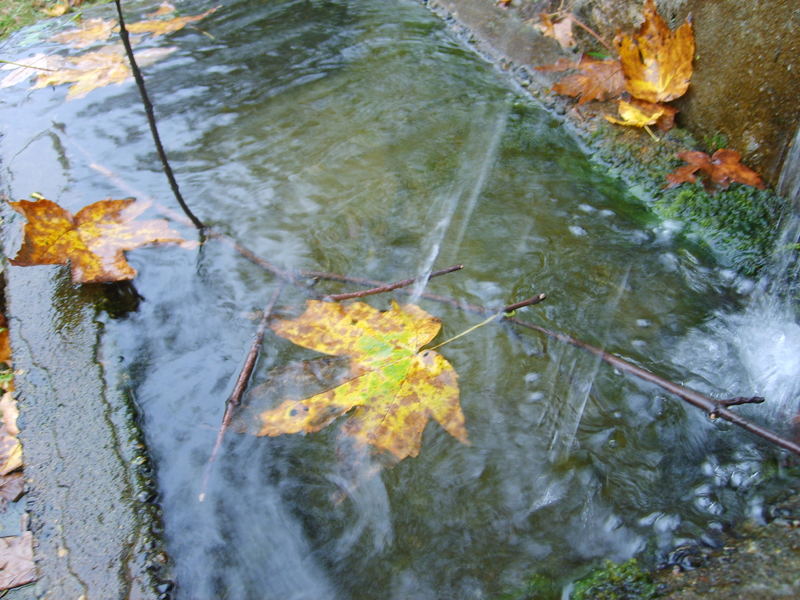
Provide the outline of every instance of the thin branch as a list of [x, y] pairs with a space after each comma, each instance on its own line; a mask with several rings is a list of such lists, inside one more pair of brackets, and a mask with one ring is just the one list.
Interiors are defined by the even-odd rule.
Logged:
[[262, 345], [263, 339], [271, 313], [283, 289], [283, 283], [273, 295], [265, 307], [255, 335], [231, 395], [227, 399], [222, 421], [216, 440], [209, 459], [207, 462], [199, 496], [199, 502], [204, 501], [212, 464], [214, 463], [222, 444], [226, 432], [232, 419], [234, 410], [239, 406], [253, 370]]
[[527, 299], [507, 306], [503, 308], [503, 312], [509, 317], [508, 313], [511, 313], [521, 308], [537, 304], [541, 302], [547, 298], [546, 294], [542, 293]]
[[197, 229], [202, 230], [206, 227], [192, 212], [184, 200], [160, 139], [156, 123], [153, 107], [147, 92], [142, 74], [136, 62], [125, 23], [120, 0], [114, 0], [117, 9], [121, 40], [124, 46], [145, 110], [149, 126], [159, 157], [173, 193], [181, 208]]
[[[380, 286], [365, 290], [339, 294], [331, 294], [324, 297], [324, 299], [336, 301], [340, 301], [355, 298], [360, 298], [372, 295], [389, 292], [400, 288], [408, 286], [423, 278], [410, 278], [393, 283]], [[427, 282], [429, 279], [463, 269], [463, 265], [454, 265], [431, 273], [423, 279]]]
[[657, 385], [687, 402], [703, 410], [711, 416], [716, 416], [732, 423], [778, 446], [796, 454], [800, 455], [800, 445], [754, 423], [725, 407], [723, 401], [716, 400], [691, 389], [667, 380], [621, 358], [564, 333], [558, 332], [514, 318], [506, 319], [519, 326], [536, 331], [550, 337], [582, 349], [593, 354], [612, 366], [620, 370]]
[[603, 38], [588, 26], [578, 19], [573, 15], [572, 14], [572, 18], [573, 22], [595, 38], [600, 44], [613, 54], [617, 54], [616, 53]]
[[[655, 384], [704, 411], [711, 416], [717, 416], [734, 424], [792, 453], [800, 455], [800, 445], [784, 438], [748, 420], [725, 407], [725, 401], [716, 400], [656, 375], [617, 356], [566, 334], [523, 321], [515, 317], [507, 316], [505, 320], [521, 327], [536, 331], [550, 337], [592, 353], [619, 370]], [[228, 235], [210, 230], [208, 237], [216, 237], [230, 244], [243, 256], [255, 264], [295, 285], [302, 285], [291, 272], [279, 268], [240, 244]], [[376, 288], [388, 285], [384, 282], [332, 273], [311, 271], [301, 271], [297, 274], [307, 278], [331, 280]], [[458, 301], [450, 297], [424, 292], [421, 297], [472, 313], [488, 315], [498, 311], [485, 307]], [[520, 307], [519, 303], [506, 306], [503, 312], [510, 312]], [[529, 304], [534, 304], [544, 299], [542, 294], [535, 297], [540, 299]], [[402, 293], [409, 293], [407, 289], [397, 288]]]

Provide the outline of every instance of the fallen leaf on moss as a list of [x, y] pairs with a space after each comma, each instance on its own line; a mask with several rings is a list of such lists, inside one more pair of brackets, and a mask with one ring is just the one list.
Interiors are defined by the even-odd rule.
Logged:
[[440, 321], [414, 305], [401, 306], [393, 302], [390, 310], [381, 312], [362, 302], [346, 305], [310, 300], [303, 315], [293, 320], [276, 321], [271, 327], [275, 333], [301, 346], [332, 355], [347, 355], [350, 359], [350, 378], [337, 387], [301, 400], [286, 400], [278, 407], [261, 413], [262, 435], [319, 431], [341, 415], [352, 411], [343, 429], [358, 441], [389, 452], [398, 460], [419, 454], [423, 430], [431, 417], [437, 420], [447, 432], [462, 442], [467, 443], [467, 434], [460, 405], [456, 371], [439, 353], [419, 349], [436, 336], [440, 328]]
[[149, 244], [180, 243], [185, 241], [162, 219], [139, 221], [133, 220], [146, 209], [147, 205], [129, 198], [119, 200], [107, 199], [88, 205], [74, 215], [54, 202], [47, 200], [8, 202], [16, 211], [26, 217], [23, 244], [11, 264], [18, 266], [49, 265], [70, 263], [73, 282], [80, 283], [110, 282], [133, 279], [137, 271], [126, 262], [123, 252]]
[[585, 54], [577, 64], [561, 58], [555, 64], [537, 67], [537, 70], [546, 71], [562, 71], [576, 68], [579, 72], [565, 77], [553, 85], [553, 90], [559, 94], [579, 98], [578, 103], [580, 105], [593, 100], [606, 100], [620, 95], [624, 90], [624, 81], [619, 61], [611, 59], [597, 60]]
[[566, 49], [574, 47], [576, 43], [572, 30], [574, 22], [574, 17], [570, 12], [562, 16], [559, 20], [554, 22], [548, 13], [540, 13], [540, 22], [534, 27], [538, 30], [545, 36], [556, 40], [562, 47]]
[[683, 95], [688, 88], [692, 73], [692, 64], [695, 48], [694, 36], [689, 19], [675, 31], [671, 31], [662, 17], [658, 13], [654, 0], [646, 0], [644, 7], [644, 22], [634, 37], [618, 34], [615, 40], [625, 78], [627, 89], [633, 97], [653, 103], [670, 101]]
[[36, 580], [36, 572], [33, 557], [33, 538], [31, 532], [27, 531], [20, 536], [0, 538], [0, 590], [5, 590], [21, 586]]
[[722, 148], [716, 151], [712, 156], [700, 151], [686, 151], [678, 153], [676, 156], [687, 163], [666, 176], [668, 183], [667, 187], [670, 188], [686, 182], [694, 183], [697, 178], [696, 173], [699, 171], [707, 176], [704, 180], [704, 185], [708, 190], [712, 190], [715, 184], [724, 189], [734, 182], [762, 189], [766, 186], [758, 173], [740, 163], [741, 156], [737, 151]]
[[[76, 57], [65, 58], [64, 67], [52, 72], [40, 73], [32, 89], [63, 84], [72, 83], [67, 94], [67, 100], [82, 98], [95, 89], [116, 83], [121, 83], [133, 76], [123, 46], [114, 45]], [[175, 46], [166, 48], [153, 48], [137, 51], [135, 55], [138, 65], [144, 67], [151, 65], [175, 51]]]

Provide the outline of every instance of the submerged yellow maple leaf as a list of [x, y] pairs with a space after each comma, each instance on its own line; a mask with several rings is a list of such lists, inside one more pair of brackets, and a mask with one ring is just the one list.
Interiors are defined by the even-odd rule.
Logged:
[[16, 211], [26, 217], [23, 243], [11, 264], [18, 266], [49, 265], [70, 263], [73, 281], [83, 283], [109, 282], [132, 279], [137, 271], [126, 262], [123, 252], [148, 244], [185, 242], [177, 232], [170, 229], [166, 221], [162, 219], [135, 221], [136, 217], [148, 207], [145, 203], [136, 203], [134, 198], [102, 200], [86, 206], [74, 215], [50, 200], [42, 199], [35, 201], [23, 200], [9, 203]]
[[654, 0], [646, 0], [644, 7], [644, 21], [639, 30], [634, 36], [618, 35], [615, 41], [626, 82], [627, 90], [636, 98], [654, 103], [670, 101], [681, 96], [687, 91], [692, 73], [692, 61], [694, 56], [695, 44], [691, 22], [688, 20], [676, 30], [672, 31], [658, 12]]
[[445, 430], [461, 442], [468, 443], [464, 419], [460, 406], [456, 371], [441, 355], [431, 350], [419, 350], [438, 334], [440, 321], [415, 305], [400, 306], [393, 301], [391, 310], [381, 312], [362, 302], [346, 305], [310, 300], [303, 315], [293, 320], [280, 320], [271, 325], [274, 332], [298, 345], [331, 355], [347, 355], [350, 359], [350, 379], [337, 387], [301, 400], [287, 400], [277, 407], [260, 414], [262, 425], [259, 436], [319, 431], [339, 416], [352, 410], [344, 427], [346, 432], [360, 442], [390, 452], [399, 460], [419, 454], [422, 433], [430, 417], [438, 421]]
[[[64, 58], [63, 68], [39, 73], [36, 82], [31, 89], [35, 89], [63, 84], [72, 83], [67, 94], [67, 101], [83, 97], [95, 89], [115, 83], [121, 83], [133, 76], [124, 50], [121, 45], [103, 47], [98, 51], [87, 53], [77, 57]], [[151, 48], [135, 52], [136, 63], [141, 67], [149, 66], [176, 51], [175, 46], [166, 48]]]

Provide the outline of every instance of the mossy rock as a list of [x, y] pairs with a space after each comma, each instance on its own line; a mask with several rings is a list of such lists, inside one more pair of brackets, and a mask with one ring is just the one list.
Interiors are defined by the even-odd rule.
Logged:
[[603, 567], [594, 571], [589, 575], [575, 582], [571, 600], [648, 600], [658, 597], [657, 588], [650, 574], [640, 568], [638, 562], [635, 558], [619, 564], [607, 560]]

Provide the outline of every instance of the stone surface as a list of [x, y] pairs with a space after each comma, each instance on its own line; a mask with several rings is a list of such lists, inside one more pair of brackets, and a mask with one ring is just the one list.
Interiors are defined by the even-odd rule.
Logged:
[[27, 494], [23, 499], [30, 514], [30, 527], [35, 539], [34, 551], [39, 577], [37, 583], [9, 592], [10, 599], [95, 600], [146, 600], [158, 597], [155, 587], [163, 570], [158, 545], [152, 538], [153, 511], [140, 500], [145, 487], [137, 466], [145, 461], [130, 406], [120, 388], [121, 374], [115, 372], [113, 350], [104, 346], [101, 326], [91, 293], [72, 285], [66, 272], [58, 267], [11, 268], [7, 272], [6, 294], [16, 379]]
[[682, 111], [682, 122], [701, 139], [720, 133], [728, 138], [728, 146], [742, 152], [745, 163], [761, 173], [769, 183], [776, 184], [791, 141], [800, 124], [800, 4], [797, 0], [774, 0], [758, 2], [733, 2], [729, 0], [689, 0], [678, 13], [679, 17], [691, 13], [693, 20], [697, 46], [694, 75], [687, 96], [676, 103]]

